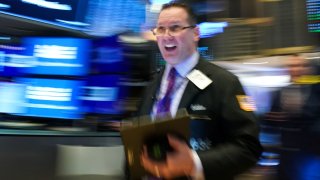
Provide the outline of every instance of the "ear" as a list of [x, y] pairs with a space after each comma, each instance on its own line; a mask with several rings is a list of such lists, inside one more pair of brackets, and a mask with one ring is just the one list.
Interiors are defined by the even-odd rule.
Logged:
[[200, 30], [198, 26], [197, 25], [194, 29], [193, 27], [194, 37], [194, 41], [197, 42], [200, 40]]

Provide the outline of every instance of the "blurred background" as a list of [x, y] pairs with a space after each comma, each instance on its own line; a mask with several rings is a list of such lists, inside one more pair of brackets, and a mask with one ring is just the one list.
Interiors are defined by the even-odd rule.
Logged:
[[[0, 158], [0, 179], [10, 180], [21, 179], [39, 180], [64, 179], [122, 179], [123, 155], [119, 127], [135, 114], [144, 89], [154, 73], [165, 64], [150, 29], [156, 26], [156, 20], [162, 4], [170, 0], [38, 0], [0, 0]], [[192, 6], [197, 14], [201, 36], [198, 50], [205, 59], [229, 70], [238, 76], [248, 94], [253, 97], [261, 131], [260, 138], [265, 150], [256, 167], [238, 177], [238, 179], [280, 179], [315, 180], [320, 178], [320, 90], [319, 86], [320, 80], [320, 0], [185, 0], [184, 2]]]

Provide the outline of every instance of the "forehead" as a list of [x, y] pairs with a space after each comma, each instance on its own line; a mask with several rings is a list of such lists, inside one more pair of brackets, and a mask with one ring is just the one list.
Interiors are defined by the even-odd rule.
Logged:
[[300, 65], [302, 66], [307, 65], [307, 62], [304, 57], [301, 57], [298, 56], [294, 57], [289, 57], [291, 58], [287, 59], [286, 65], [287, 63], [287, 66], [293, 66]]
[[188, 16], [187, 12], [182, 8], [178, 7], [173, 7], [166, 9], [160, 12], [158, 19], [158, 24], [173, 23], [182, 23], [187, 22]]

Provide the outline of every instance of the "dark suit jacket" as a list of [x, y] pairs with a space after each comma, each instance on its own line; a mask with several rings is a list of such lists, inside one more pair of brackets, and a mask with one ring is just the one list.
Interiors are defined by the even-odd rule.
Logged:
[[[189, 114], [193, 116], [200, 116], [198, 120], [191, 121], [191, 145], [194, 145], [201, 160], [206, 180], [218, 179], [216, 180], [233, 179], [233, 176], [240, 173], [255, 165], [262, 151], [262, 148], [258, 139], [258, 129], [256, 119], [253, 113], [241, 109], [236, 97], [238, 95], [244, 95], [244, 91], [237, 77], [224, 69], [201, 59], [194, 69], [198, 69], [213, 81], [209, 86], [201, 90], [190, 81], [188, 83], [178, 108], [186, 108]], [[163, 69], [157, 73], [157, 74], [146, 90], [145, 97], [141, 100], [143, 101], [139, 110], [139, 115], [149, 115], [155, 100], [156, 94], [160, 86]], [[211, 120], [204, 120], [209, 118]]]
[[284, 95], [286, 91], [291, 86], [284, 87], [273, 93], [273, 101], [270, 112], [284, 112], [286, 116], [281, 116], [283, 121], [279, 121], [276, 128], [283, 127], [281, 132], [282, 136], [282, 146], [289, 148], [293, 148], [308, 151], [313, 151], [320, 155], [320, 146], [319, 144], [320, 136], [320, 85], [318, 82], [317, 84], [308, 84], [300, 85], [300, 88], [303, 88], [302, 92], [306, 99], [302, 102], [299, 113], [295, 112], [289, 112], [282, 107], [287, 103], [293, 103], [290, 98], [286, 101]]

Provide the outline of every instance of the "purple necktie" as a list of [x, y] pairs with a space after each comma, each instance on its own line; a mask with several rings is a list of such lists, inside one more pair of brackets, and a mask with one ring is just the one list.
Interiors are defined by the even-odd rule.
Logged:
[[167, 89], [165, 94], [163, 98], [158, 102], [157, 107], [157, 115], [161, 115], [159, 114], [164, 113], [170, 112], [170, 108], [172, 97], [171, 97], [173, 92], [176, 79], [176, 76], [177, 72], [175, 68], [171, 68], [167, 78], [168, 83], [167, 85]]

